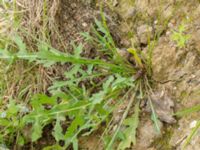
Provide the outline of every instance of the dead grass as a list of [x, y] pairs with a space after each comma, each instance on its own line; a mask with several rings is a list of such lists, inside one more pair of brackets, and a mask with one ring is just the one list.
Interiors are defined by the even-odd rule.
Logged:
[[[69, 51], [71, 46], [70, 45], [71, 41], [80, 42], [81, 40], [79, 33], [83, 31], [88, 31], [93, 18], [91, 9], [86, 9], [82, 6], [82, 2], [79, 0], [75, 0], [78, 2], [72, 3], [75, 1], [51, 0], [33, 0], [29, 1], [25, 0], [17, 0], [12, 3], [4, 5], [0, 10], [1, 14], [0, 24], [2, 27], [0, 31], [2, 36], [0, 44], [2, 48], [5, 47], [13, 47], [13, 38], [17, 33], [26, 43], [28, 51], [37, 51], [37, 44], [40, 40], [45, 42], [62, 51]], [[63, 73], [69, 65], [58, 65], [54, 66], [50, 69], [47, 69], [39, 65], [35, 65], [18, 60], [18, 61], [11, 64], [7, 70], [3, 69], [8, 65], [4, 62], [0, 70], [2, 70], [1, 78], [4, 83], [2, 83], [2, 88], [3, 90], [2, 95], [6, 97], [9, 95], [9, 97], [20, 99], [27, 99], [35, 93], [46, 93], [48, 88], [52, 83], [55, 78], [62, 78]], [[6, 33], [7, 40], [5, 41], [5, 35]], [[89, 48], [86, 53], [90, 52]], [[86, 22], [87, 28], [85, 25]]]
[[[17, 0], [16, 3], [2, 5], [0, 12], [1, 13], [0, 20], [1, 29], [0, 30], [2, 37], [0, 43], [1, 47], [8, 47], [8, 49], [13, 46], [12, 41], [13, 35], [17, 34], [24, 38], [26, 42], [28, 51], [37, 51], [35, 46], [37, 43], [36, 38], [40, 39], [47, 42], [56, 37], [51, 38], [49, 33], [53, 34], [56, 30], [55, 31], [56, 26], [55, 17], [59, 10], [60, 6], [60, 0], [44, 0], [46, 1], [36, 0], [31, 1], [23, 0]], [[1, 61], [1, 73], [0, 77], [2, 82], [1, 85], [1, 94], [5, 99], [12, 98], [20, 100], [26, 100], [30, 98], [30, 96], [36, 93], [43, 93], [47, 92], [47, 89], [51, 83], [54, 77], [60, 76], [63, 72], [60, 67], [55, 67], [48, 69], [38, 65], [34, 65], [31, 63], [27, 63], [19, 60], [9, 64]]]

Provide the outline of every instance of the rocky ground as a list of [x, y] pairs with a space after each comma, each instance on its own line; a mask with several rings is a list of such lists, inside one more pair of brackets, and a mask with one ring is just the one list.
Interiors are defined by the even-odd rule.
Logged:
[[[179, 0], [170, 0], [162, 1], [153, 0], [149, 1], [145, 0], [141, 1], [139, 0], [134, 2], [123, 0], [117, 0], [109, 3], [112, 10], [120, 16], [121, 20], [119, 24], [121, 37], [121, 46], [127, 48], [131, 46], [139, 49], [145, 53], [148, 53], [148, 46], [151, 41], [157, 41], [152, 51], [153, 87], [154, 94], [151, 96], [156, 109], [156, 111], [161, 122], [160, 127], [163, 131], [161, 135], [159, 135], [155, 132], [153, 124], [149, 117], [141, 116], [141, 121], [139, 126], [137, 144], [132, 149], [138, 150], [149, 149], [173, 149], [182, 150], [186, 139], [190, 134], [194, 124], [199, 120], [199, 113], [195, 113], [179, 118], [175, 118], [172, 114], [173, 112], [199, 104], [200, 93], [199, 92], [200, 74], [199, 67], [200, 57], [199, 53], [200, 47], [199, 43], [200, 39], [200, 6], [199, 1], [193, 0], [189, 1]], [[184, 34], [190, 37], [183, 47], [177, 45], [177, 43], [172, 40], [173, 31], [178, 31], [181, 25], [185, 26]], [[200, 147], [200, 132], [200, 130], [192, 141], [186, 148], [188, 150], [198, 150]]]
[[[142, 122], [140, 127], [139, 125], [138, 144], [132, 149], [182, 149], [183, 143], [193, 127], [190, 125], [199, 119], [199, 113], [194, 113], [181, 119], [175, 118], [171, 115], [173, 111], [177, 111], [183, 108], [187, 108], [199, 104], [199, 96], [200, 98], [199, 89], [199, 75], [200, 77], [199, 66], [200, 59], [199, 55], [200, 45], [199, 46], [200, 36], [200, 7], [199, 2], [194, 0], [190, 1], [173, 1], [175, 0], [161, 2], [156, 0], [148, 1], [138, 1], [133, 5], [126, 1], [121, 0], [116, 7], [118, 13], [126, 20], [121, 21], [121, 26], [125, 28], [122, 32], [124, 33], [133, 32], [134, 36], [128, 39], [131, 41], [143, 51], [147, 51], [147, 45], [153, 38], [157, 38], [157, 42], [152, 54], [152, 63], [154, 87], [153, 89], [154, 93], [152, 98], [156, 108], [159, 117], [162, 122], [161, 128], [164, 130], [160, 137], [153, 132], [153, 128], [150, 120], [145, 120], [145, 118], [141, 118]], [[185, 34], [188, 34], [190, 37], [184, 47], [178, 47], [171, 38], [173, 31], [177, 31], [181, 24], [184, 24], [185, 28]], [[200, 148], [200, 131], [186, 148], [188, 150], [196, 150]], [[124, 27], [129, 26], [129, 28]]]

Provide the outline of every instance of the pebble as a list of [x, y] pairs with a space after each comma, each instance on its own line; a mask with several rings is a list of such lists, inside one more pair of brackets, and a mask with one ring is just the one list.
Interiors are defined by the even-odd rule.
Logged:
[[195, 120], [190, 123], [190, 127], [191, 129], [196, 127], [197, 123], [197, 121]]
[[12, 0], [3, 0], [3, 2], [8, 3], [10, 3], [14, 1]]
[[0, 115], [0, 118], [6, 118], [7, 114], [6, 112], [2, 112]]
[[136, 11], [135, 7], [132, 7], [128, 9], [125, 15], [126, 20], [127, 19], [131, 19], [130, 18], [134, 17], [137, 11]]
[[82, 25], [83, 27], [87, 27], [87, 23], [85, 22], [83, 22]]
[[150, 26], [145, 24], [140, 26], [137, 28], [137, 33], [139, 40], [141, 44], [148, 44], [149, 37], [150, 38], [152, 38], [153, 34], [152, 36], [153, 32], [153, 28]]
[[118, 0], [114, 0], [113, 3], [114, 8], [115, 7], [119, 4]]

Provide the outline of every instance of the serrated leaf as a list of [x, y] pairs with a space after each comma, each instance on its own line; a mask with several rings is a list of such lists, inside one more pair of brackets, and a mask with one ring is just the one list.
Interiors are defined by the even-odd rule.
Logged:
[[98, 28], [98, 32], [99, 31], [105, 34], [106, 36], [108, 33], [108, 32], [104, 27], [101, 22], [96, 19], [95, 20], [95, 24], [96, 24]]
[[73, 44], [74, 50], [74, 55], [72, 55], [76, 58], [80, 58], [82, 56], [80, 56], [83, 50], [83, 43], [82, 45], [81, 43], [77, 46]]
[[26, 47], [25, 43], [23, 42], [20, 36], [16, 35], [15, 34], [13, 41], [14, 39], [14, 41], [17, 45], [19, 49], [19, 50], [18, 54], [22, 55], [27, 54]]
[[135, 146], [136, 142], [136, 130], [138, 126], [139, 122], [139, 114], [140, 110], [139, 107], [139, 103], [140, 102], [136, 103], [135, 108], [134, 107], [135, 112], [131, 117], [126, 119], [123, 124], [127, 127], [126, 128], [123, 132], [125, 137], [125, 139], [121, 141], [118, 147], [118, 150], [125, 150], [126, 148], [130, 148], [131, 144], [134, 144]]
[[0, 58], [3, 59], [11, 59], [11, 61], [14, 57], [9, 51], [5, 49], [4, 51], [4, 49], [0, 49]]
[[93, 37], [87, 32], [81, 32], [80, 35], [82, 35], [85, 39], [85, 41], [89, 41], [93, 39]]
[[56, 105], [57, 103], [57, 97], [51, 96], [53, 97], [50, 97], [46, 95], [42, 94], [37, 94], [39, 95], [35, 95], [32, 99], [31, 104], [33, 108], [37, 109], [37, 107], [40, 107], [45, 104], [52, 105]]
[[21, 146], [23, 146], [25, 144], [25, 140], [23, 136], [20, 135], [18, 138], [18, 139], [17, 143]]
[[109, 87], [114, 80], [114, 77], [113, 76], [109, 76], [105, 83], [103, 85], [103, 89], [106, 91], [108, 91]]
[[184, 33], [184, 32], [186, 29], [184, 24], [182, 24], [179, 26], [179, 30], [177, 31], [173, 31], [173, 33], [171, 37], [171, 39], [175, 41], [176, 42], [178, 47], [182, 48], [185, 47], [186, 42], [190, 39], [191, 36]]
[[96, 104], [100, 104], [103, 100], [106, 93], [105, 91], [100, 91], [100, 92], [93, 94], [90, 100], [91, 100], [94, 105]]
[[77, 74], [81, 69], [81, 65], [77, 64], [78, 65], [74, 65], [69, 71], [64, 73], [67, 79], [71, 79], [71, 80], [75, 78], [75, 74], [76, 76]]
[[41, 125], [39, 120], [37, 117], [34, 124], [33, 123], [32, 132], [31, 138], [32, 142], [33, 142], [37, 141], [42, 135], [42, 125]]
[[112, 87], [113, 89], [129, 86], [134, 86], [133, 82], [134, 80], [130, 78], [126, 78], [121, 76], [122, 75], [116, 74], [115, 76], [116, 78], [114, 82], [112, 83]]
[[65, 136], [67, 138], [71, 137], [71, 135], [72, 137], [74, 133], [77, 129], [79, 125], [80, 126], [84, 124], [85, 120], [84, 121], [84, 116], [80, 115], [77, 115], [68, 128], [66, 133]]
[[52, 133], [57, 142], [59, 142], [59, 141], [64, 139], [64, 137], [63, 130], [61, 125], [61, 121], [59, 117], [59, 115], [57, 115], [56, 126], [55, 124], [54, 129], [53, 133]]
[[151, 99], [149, 99], [151, 109], [152, 115], [151, 113], [151, 118], [154, 123], [155, 127], [157, 132], [160, 133], [161, 131], [160, 130], [158, 117], [152, 103]]
[[68, 145], [72, 143], [74, 148], [76, 148], [74, 149], [78, 148], [78, 145], [76, 131], [79, 129], [77, 128], [83, 126], [84, 122], [85, 124], [84, 116], [80, 114], [78, 115], [76, 115], [75, 119], [74, 119], [68, 128], [66, 133], [65, 134], [65, 140], [66, 138], [65, 143], [65, 145]]
[[[100, 116], [104, 117], [102, 116], [107, 116], [112, 108], [110, 107], [104, 108], [104, 104], [103, 103], [101, 104], [97, 104], [95, 107], [96, 111], [97, 109], [98, 114], [100, 114]], [[109, 109], [108, 110], [108, 108], [109, 108]]]
[[8, 119], [0, 118], [0, 126], [7, 126], [11, 123], [10, 122]]
[[12, 117], [12, 116], [17, 114], [18, 113], [20, 108], [19, 107], [14, 100], [10, 100], [8, 106], [7, 112], [6, 112], [8, 117]]
[[72, 143], [73, 145], [73, 150], [78, 150], [78, 140], [79, 139], [75, 138]]

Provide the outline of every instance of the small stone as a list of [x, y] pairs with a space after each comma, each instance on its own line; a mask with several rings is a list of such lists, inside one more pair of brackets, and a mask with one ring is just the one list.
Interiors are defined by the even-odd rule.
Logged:
[[164, 10], [162, 15], [164, 19], [165, 18], [168, 18], [172, 16], [173, 14], [173, 6], [170, 6], [168, 7]]
[[115, 7], [119, 4], [118, 0], [114, 0], [113, 3], [114, 8]]
[[155, 20], [154, 23], [156, 26], [158, 24], [158, 20]]
[[14, 1], [13, 0], [2, 0], [6, 3], [10, 3]]
[[130, 40], [124, 39], [123, 38], [120, 42], [120, 44], [121, 44], [125, 47], [130, 47], [131, 45], [131, 44]]
[[135, 16], [136, 12], [136, 11], [135, 7], [133, 7], [129, 8], [126, 12], [125, 17], [127, 19], [129, 19]]
[[169, 31], [167, 31], [166, 34], [168, 36], [172, 33]]
[[[156, 113], [158, 117], [160, 120], [169, 124], [177, 123], [176, 122], [176, 121], [173, 115], [171, 115], [175, 112], [173, 110], [174, 106], [174, 102], [173, 101], [166, 91], [158, 91], [151, 95], [151, 99]], [[151, 111], [151, 109], [149, 101], [148, 102], [147, 107], [147, 111]]]
[[6, 112], [2, 112], [0, 115], [0, 118], [6, 118], [7, 114]]
[[0, 150], [9, 150], [6, 145], [2, 144], [0, 144]]
[[71, 6], [72, 8], [76, 8], [77, 6], [77, 4], [76, 3], [72, 3]]
[[169, 28], [173, 28], [174, 27], [173, 23], [170, 22], [168, 25]]
[[22, 113], [26, 113], [30, 112], [29, 108], [25, 106], [21, 106], [21, 111]]
[[151, 26], [144, 24], [146, 25], [141, 25], [141, 26], [137, 28], [137, 33], [139, 40], [141, 44], [148, 44], [148, 40], [152, 38], [153, 36], [153, 28]]
[[85, 22], [83, 23], [82, 24], [83, 27], [87, 27], [87, 23]]
[[192, 73], [191, 77], [194, 78], [197, 76], [193, 74]]
[[171, 22], [172, 24], [176, 24], [176, 20], [174, 19], [172, 19]]
[[197, 121], [195, 120], [190, 123], [190, 128], [195, 128], [197, 124]]

